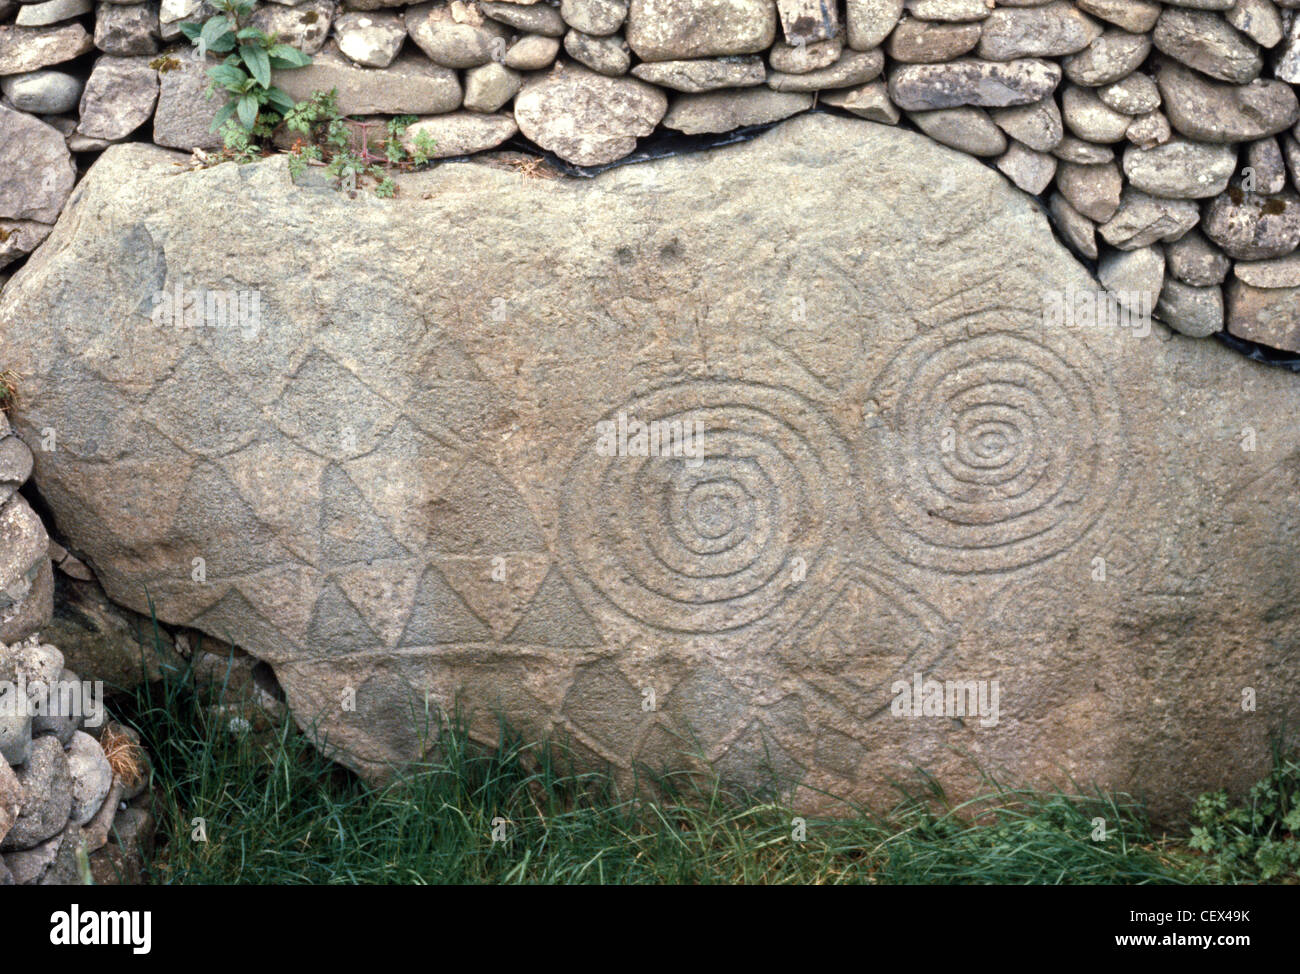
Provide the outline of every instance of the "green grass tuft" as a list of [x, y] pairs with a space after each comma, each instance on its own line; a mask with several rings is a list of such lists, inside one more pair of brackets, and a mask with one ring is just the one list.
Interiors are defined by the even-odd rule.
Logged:
[[[1225, 796], [1203, 796], [1196, 808], [1202, 822], [1192, 842], [1156, 834], [1138, 804], [1122, 796], [1071, 794], [1004, 787], [991, 780], [980, 798], [954, 805], [931, 778], [883, 816], [856, 808], [845, 818], [806, 820], [806, 839], [794, 840], [796, 811], [770, 800], [734, 795], [706, 776], [684, 772], [658, 777], [642, 798], [621, 794], [608, 773], [576, 771], [562, 743], [526, 743], [503, 727], [500, 745], [490, 750], [470, 741], [462, 714], [436, 728], [435, 758], [398, 774], [388, 786], [371, 787], [323, 755], [293, 722], [231, 721], [249, 705], [228, 699], [224, 688], [197, 689], [191, 674], [168, 666], [162, 682], [141, 685], [119, 713], [141, 732], [152, 759], [160, 842], [149, 876], [158, 883], [356, 884], [599, 883], [1156, 884], [1296, 881], [1293, 848], [1300, 764], [1293, 758], [1253, 793], [1249, 812], [1234, 811]], [[204, 819], [207, 842], [194, 840], [196, 818]], [[1098, 840], [1097, 819], [1105, 820], [1105, 838]]]

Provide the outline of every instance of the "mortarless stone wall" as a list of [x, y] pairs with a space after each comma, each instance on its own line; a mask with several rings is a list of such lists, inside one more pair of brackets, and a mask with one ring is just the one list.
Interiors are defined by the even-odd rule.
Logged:
[[[408, 136], [426, 130], [444, 157], [490, 150], [521, 137], [578, 167], [613, 164], [658, 130], [703, 135], [769, 123], [821, 106], [882, 123], [914, 126], [930, 138], [983, 159], [1048, 208], [1056, 231], [1132, 313], [1148, 311], [1187, 336], [1227, 333], [1277, 349], [1300, 352], [1300, 151], [1296, 86], [1300, 81], [1300, 0], [1052, 0], [1048, 2], [962, 0], [565, 0], [561, 3], [454, 2], [409, 6], [377, 0], [304, 0], [298, 4], [260, 3], [251, 21], [315, 56], [310, 68], [278, 73], [277, 82], [297, 98], [337, 87], [343, 112], [360, 118], [417, 115]], [[21, 259], [46, 239], [80, 172], [111, 143], [138, 139], [185, 150], [221, 147], [208, 125], [221, 99], [205, 99], [205, 67], [179, 33], [181, 22], [206, 19], [214, 10], [193, 0], [0, 2], [0, 267]]]

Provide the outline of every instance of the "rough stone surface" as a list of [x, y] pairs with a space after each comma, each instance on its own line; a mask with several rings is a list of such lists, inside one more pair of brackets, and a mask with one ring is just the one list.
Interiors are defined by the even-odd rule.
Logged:
[[559, 10], [563, 21], [574, 28], [590, 35], [597, 36], [612, 34], [622, 26], [628, 14], [628, 0], [562, 0]]
[[71, 801], [69, 815], [73, 824], [84, 825], [98, 812], [112, 785], [113, 773], [106, 756], [95, 738], [81, 731], [75, 731], [67, 750], [67, 760], [71, 786]]
[[1227, 329], [1233, 335], [1277, 349], [1300, 353], [1300, 287], [1280, 288], [1256, 288], [1234, 277], [1229, 283], [1227, 299], [1228, 312]]
[[[38, 575], [48, 560], [48, 538], [42, 522], [20, 494], [14, 493], [0, 507], [0, 615], [12, 612], [27, 599]], [[3, 642], [13, 643], [12, 635]]]
[[158, 71], [158, 97], [153, 123], [153, 141], [158, 145], [188, 151], [196, 147], [205, 150], [222, 148], [222, 137], [210, 129], [223, 102], [219, 97], [206, 95], [209, 81], [206, 73], [208, 66], [190, 57], [182, 57], [165, 62], [165, 70]]
[[183, 36], [179, 26], [185, 22], [203, 23], [217, 12], [207, 0], [160, 0], [159, 13], [160, 32], [163, 41], [168, 43], [177, 42], [184, 44], [189, 42]]
[[908, 12], [920, 19], [951, 22], [978, 21], [988, 17], [994, 5], [992, 0], [905, 0], [905, 6]]
[[1101, 26], [1069, 0], [1054, 0], [1041, 6], [1023, 7], [1000, 7], [992, 11], [982, 25], [982, 32], [977, 51], [981, 57], [1001, 61], [1030, 57], [1051, 57], [1074, 54], [1086, 48], [1103, 33]]
[[577, 62], [600, 74], [614, 77], [626, 74], [631, 66], [631, 54], [627, 43], [619, 36], [598, 37], [589, 35], [571, 29], [564, 37], [564, 47], [567, 54]]
[[1129, 115], [1142, 115], [1158, 109], [1162, 101], [1156, 84], [1147, 74], [1133, 73], [1123, 79], [1098, 88], [1098, 95], [1104, 103], [1113, 109]]
[[884, 58], [880, 50], [865, 52], [846, 50], [835, 63], [827, 67], [799, 74], [788, 74], [777, 71], [768, 72], [767, 84], [774, 90], [788, 92], [809, 92], [824, 89], [833, 89], [860, 85], [871, 81], [880, 76], [884, 63]]
[[522, 133], [537, 144], [578, 165], [599, 165], [614, 161], [630, 153], [635, 147], [637, 138], [651, 133], [667, 111], [667, 97], [659, 89], [635, 79], [606, 77], [575, 64], [558, 64], [550, 73], [529, 80], [516, 97], [514, 113]]
[[866, 119], [887, 124], [896, 124], [900, 118], [900, 113], [889, 98], [886, 84], [881, 81], [875, 81], [856, 88], [823, 92], [817, 97], [820, 103], [841, 108]]
[[1066, 127], [1081, 139], [1098, 143], [1113, 143], [1123, 140], [1132, 122], [1131, 118], [1106, 106], [1093, 89], [1070, 84], [1066, 87], [1061, 97], [1062, 114]]
[[[607, 171], [592, 180], [532, 180], [486, 165], [451, 165], [400, 177], [397, 201], [294, 188], [283, 159], [177, 173], [170, 156], [137, 144], [108, 148], [52, 236], [0, 298], [0, 333], [11, 367], [33, 378], [14, 423], [22, 436], [51, 425], [64, 431], [57, 453], [37, 453], [35, 480], [67, 539], [89, 558], [111, 596], [141, 610], [147, 588], [162, 619], [229, 636], [275, 666], [297, 719], [325, 733], [350, 765], [372, 776], [419, 753], [410, 710], [470, 702], [475, 736], [491, 739], [497, 721], [569, 735], [595, 762], [680, 763], [679, 729], [732, 781], [761, 788], [768, 760], [799, 809], [823, 808], [818, 790], [892, 803], [891, 782], [922, 764], [958, 793], [979, 787], [972, 766], [1035, 782], [1081, 780], [1144, 794], [1159, 815], [1185, 810], [1187, 793], [1254, 782], [1266, 769], [1270, 728], [1300, 721], [1294, 580], [1300, 559], [1300, 510], [1277, 500], [1300, 493], [1300, 387], [1291, 373], [1255, 364], [1213, 343], [1139, 338], [1131, 328], [1055, 328], [1044, 321], [1052, 294], [1097, 286], [1050, 233], [1042, 212], [994, 171], [904, 129], [808, 114], [744, 144]], [[185, 286], [261, 289], [261, 340], [154, 324], [150, 299], [185, 276]], [[999, 679], [1000, 721], [894, 717], [890, 699], [918, 673], [937, 679]], [[705, 424], [700, 459], [601, 455], [597, 423], [677, 417]], [[1240, 687], [1257, 688], [1256, 719], [1240, 720]], [[1234, 432], [1254, 427], [1259, 449], [1243, 454]], [[192, 581], [191, 558], [206, 557], [206, 584]], [[796, 297], [806, 302], [807, 327], [791, 323]], [[657, 710], [642, 711], [642, 688], [656, 688]], [[345, 687], [356, 689], [356, 711], [339, 707]], [[299, 245], [309, 219], [317, 246]]]
[[1059, 192], [1054, 192], [1049, 199], [1049, 210], [1054, 225], [1069, 245], [1079, 253], [1091, 259], [1097, 258], [1099, 252], [1096, 241], [1096, 224], [1088, 218], [1077, 211]]
[[720, 133], [744, 126], [764, 124], [780, 120], [811, 108], [813, 103], [813, 95], [804, 93], [782, 92], [761, 88], [743, 89], [679, 95], [675, 98], [663, 119], [663, 126], [688, 134]]
[[1164, 279], [1165, 260], [1162, 248], [1157, 245], [1125, 251], [1110, 251], [1103, 255], [1098, 263], [1098, 279], [1109, 291], [1118, 296], [1120, 303], [1128, 307], [1141, 308], [1149, 313], [1154, 307], [1159, 297]]
[[1148, 150], [1133, 146], [1125, 150], [1123, 157], [1124, 172], [1133, 187], [1152, 195], [1170, 198], [1194, 199], [1216, 196], [1224, 191], [1237, 166], [1237, 152], [1229, 146], [1196, 143], [1177, 138]]
[[1084, 11], [1118, 26], [1129, 32], [1142, 33], [1152, 29], [1160, 16], [1162, 8], [1161, 4], [1152, 0], [1077, 0], [1078, 7]]
[[[461, 105], [462, 91], [456, 72], [411, 52], [400, 55], [384, 70], [359, 67], [329, 44], [306, 68], [274, 72], [274, 82], [296, 100], [306, 100], [317, 90], [338, 89], [340, 111], [344, 114], [435, 114], [454, 110]], [[408, 18], [407, 25], [415, 33]]]
[[1276, 138], [1269, 138], [1250, 143], [1246, 148], [1245, 167], [1242, 172], [1244, 178], [1247, 169], [1254, 175], [1255, 185], [1245, 187], [1266, 194], [1280, 193], [1285, 187], [1287, 174], [1283, 152]]
[[1022, 190], [1036, 196], [1044, 192], [1050, 184], [1056, 173], [1058, 163], [1054, 157], [1028, 148], [1022, 144], [1013, 141], [995, 163], [998, 169]]
[[[42, 558], [35, 570], [35, 577], [30, 579], [30, 584], [24, 583], [25, 592], [18, 603], [7, 608], [0, 608], [0, 643], [13, 643], [27, 638], [43, 630], [52, 617], [53, 573], [49, 560]], [[19, 499], [16, 495], [9, 503], [14, 504]]]
[[904, 18], [889, 36], [885, 50], [892, 59], [905, 63], [939, 63], [951, 60], [971, 51], [978, 43], [981, 33], [981, 26], [977, 23], [950, 24], [938, 23], [911, 18]]
[[1244, 86], [1229, 85], [1209, 80], [1174, 61], [1164, 60], [1158, 65], [1156, 80], [1163, 99], [1164, 111], [1174, 129], [1191, 139], [1204, 142], [1237, 142], [1250, 141], [1281, 132], [1294, 124], [1300, 116], [1300, 103], [1291, 85], [1272, 79], [1257, 79]]
[[512, 115], [508, 113], [492, 114], [464, 111], [422, 118], [407, 128], [401, 141], [409, 151], [415, 151], [418, 134], [424, 131], [433, 141], [433, 151], [427, 154], [432, 158], [443, 158], [464, 155], [493, 148], [510, 138], [519, 130]]
[[1150, 38], [1144, 34], [1134, 34], [1117, 30], [1108, 30], [1094, 40], [1085, 50], [1064, 59], [1062, 63], [1064, 72], [1069, 79], [1079, 85], [1098, 86], [1116, 82], [1127, 77], [1139, 67], [1146, 58], [1151, 48]]
[[156, 54], [159, 48], [160, 35], [159, 8], [157, 3], [144, 3], [128, 5], [101, 2], [97, 7], [94, 34], [94, 45], [107, 54], [121, 57]]
[[29, 478], [33, 463], [32, 453], [23, 441], [12, 433], [6, 422], [0, 425], [0, 504], [6, 502], [13, 494]]
[[852, 49], [865, 51], [879, 46], [894, 29], [904, 9], [904, 0], [845, 0], [846, 28], [847, 43]]
[[1050, 152], [1059, 145], [1064, 135], [1063, 122], [1060, 110], [1054, 99], [1049, 97], [1031, 104], [994, 110], [990, 114], [996, 124], [1012, 137], [1037, 151]]
[[53, 225], [72, 189], [76, 172], [64, 139], [57, 129], [32, 116], [0, 104], [0, 172], [5, 176], [0, 182], [0, 219], [32, 221]]
[[1215, 197], [1207, 206], [1202, 224], [1203, 232], [1230, 257], [1249, 260], [1265, 259], [1285, 256], [1300, 247], [1300, 199], [1292, 189], [1270, 197], [1244, 191], [1233, 185], [1227, 192]]
[[1234, 264], [1233, 271], [1235, 277], [1250, 285], [1260, 288], [1281, 288], [1300, 287], [1300, 253], [1289, 256], [1270, 260], [1248, 261], [1239, 261]]
[[506, 67], [520, 71], [532, 71], [545, 69], [553, 63], [558, 53], [561, 43], [560, 39], [539, 35], [524, 35], [507, 48], [503, 62]]
[[803, 73], [823, 68], [835, 62], [843, 54], [844, 43], [840, 35], [825, 40], [793, 45], [778, 40], [768, 52], [768, 63], [774, 71], [792, 74]]
[[632, 75], [642, 80], [682, 92], [697, 93], [726, 88], [744, 87], [763, 84], [767, 75], [763, 60], [757, 57], [735, 57], [735, 58], [691, 60], [642, 63], [631, 69]]
[[31, 727], [32, 718], [26, 714], [0, 715], [0, 763], [7, 767], [24, 764], [30, 757], [32, 740]]
[[436, 65], [456, 69], [470, 68], [489, 62], [498, 46], [503, 47], [510, 33], [507, 27], [485, 17], [476, 4], [456, 0], [456, 3], [431, 3], [408, 7], [404, 16], [406, 28], [412, 40]]
[[1057, 188], [1076, 210], [1095, 222], [1104, 223], [1112, 218], [1119, 206], [1123, 187], [1123, 183], [1118, 166], [1112, 162], [1086, 165], [1062, 161], [1057, 170]]
[[777, 13], [774, 0], [631, 0], [625, 30], [627, 42], [642, 61], [661, 61], [757, 53], [771, 46], [776, 37]]
[[1170, 6], [1163, 11], [1152, 35], [1153, 46], [1172, 58], [1211, 77], [1236, 84], [1245, 84], [1258, 77], [1264, 64], [1258, 45], [1233, 29], [1218, 14], [1184, 9]]
[[[567, 29], [566, 22], [559, 8], [543, 3], [523, 4], [490, 0], [482, 0], [478, 6], [484, 14], [491, 19], [525, 33], [533, 33], [559, 37], [564, 35]], [[611, 29], [602, 33], [612, 33]]]
[[1147, 246], [1156, 242], [1176, 240], [1197, 224], [1199, 212], [1196, 203], [1185, 200], [1172, 200], [1155, 197], [1127, 186], [1122, 195], [1119, 209], [1111, 219], [1098, 228], [1106, 242], [1121, 249], [1134, 249]]
[[1082, 165], [1091, 165], [1109, 162], [1114, 158], [1114, 152], [1110, 146], [1097, 144], [1066, 134], [1051, 151], [1058, 159]]
[[[331, 25], [338, 11], [338, 4], [332, 0], [303, 0], [299, 4], [289, 7], [274, 4], [258, 8], [249, 19], [249, 25], [260, 29], [269, 34], [274, 33], [284, 42], [313, 55], [321, 50], [329, 36]], [[399, 22], [398, 46], [406, 35]], [[394, 15], [373, 15], [377, 21], [385, 16], [396, 21]]]
[[1054, 91], [1061, 78], [1061, 67], [1053, 62], [1037, 59], [1027, 59], [996, 63], [966, 57], [942, 64], [909, 64], [896, 67], [889, 78], [889, 92], [897, 105], [904, 110], [919, 111], [962, 106], [997, 107], [1021, 105], [1039, 101]]
[[[32, 251], [51, 233], [52, 225], [33, 221], [21, 221], [0, 219], [0, 270]], [[7, 272], [0, 272], [0, 278], [7, 278]], [[0, 288], [4, 284], [0, 280]]]
[[1293, 16], [1283, 42], [1278, 49], [1274, 69], [1274, 77], [1294, 84], [1300, 84], [1300, 17]]
[[159, 94], [158, 72], [151, 67], [147, 56], [124, 58], [104, 56], [97, 60], [81, 99], [78, 132], [87, 137], [111, 140], [123, 139], [148, 122], [153, 115]]
[[1269, 0], [1237, 0], [1225, 14], [1227, 22], [1265, 48], [1275, 47], [1283, 38], [1283, 22], [1276, 6]]
[[73, 579], [56, 574], [52, 619], [42, 631], [42, 637], [59, 646], [68, 668], [104, 681], [106, 685], [128, 689], [135, 687], [146, 676], [151, 680], [161, 679], [163, 665], [184, 665], [184, 659], [175, 651], [174, 642], [165, 629], [160, 629], [161, 648], [155, 647], [155, 634], [150, 618], [112, 604], [96, 582]]
[[47, 686], [58, 678], [64, 669], [64, 658], [57, 648], [49, 644], [40, 644], [32, 640], [16, 646], [11, 644], [6, 650], [0, 650], [0, 678], [12, 681], [25, 680], [30, 684], [39, 682]]
[[8, 853], [3, 856], [3, 862], [15, 885], [36, 885], [55, 861], [63, 841], [63, 832], [33, 848]]
[[0, 75], [20, 74], [69, 61], [94, 49], [92, 37], [79, 23], [74, 22], [52, 27], [30, 27], [0, 26]]
[[30, 757], [25, 764], [15, 769], [23, 794], [22, 810], [8, 834], [0, 844], [0, 850], [11, 851], [29, 849], [58, 834], [68, 822], [72, 803], [72, 787], [68, 760], [56, 737], [46, 736], [33, 740]]
[[1155, 311], [1158, 317], [1175, 330], [1190, 337], [1203, 338], [1222, 330], [1224, 322], [1224, 301], [1222, 288], [1218, 286], [1196, 287], [1184, 283], [1173, 277], [1166, 277]]
[[921, 131], [939, 143], [976, 156], [993, 156], [1002, 154], [1007, 148], [1007, 139], [1000, 129], [995, 125], [984, 110], [968, 106], [927, 112], [910, 112], [909, 116]]
[[464, 77], [464, 108], [471, 111], [494, 113], [504, 107], [522, 86], [522, 77], [516, 72], [495, 61], [466, 71]]
[[0, 78], [0, 90], [12, 108], [32, 114], [51, 115], [72, 111], [76, 108], [82, 92], [83, 82], [74, 75], [52, 69], [43, 69], [33, 72]]
[[1151, 149], [1167, 142], [1173, 137], [1173, 132], [1166, 116], [1161, 111], [1153, 111], [1135, 119], [1126, 131], [1126, 138], [1141, 149]]
[[47, 26], [76, 18], [93, 10], [95, 5], [89, 0], [47, 0], [39, 3], [24, 3], [20, 5], [14, 22], [16, 26], [25, 27]]
[[82, 719], [93, 700], [83, 693], [79, 676], [73, 671], [65, 668], [59, 675], [58, 681], [50, 687], [50, 705], [46, 713], [32, 716], [32, 733], [35, 738], [50, 733], [66, 748], [72, 742], [73, 736], [80, 728]]
[[3, 841], [19, 817], [23, 799], [22, 785], [6, 760], [0, 760], [0, 843]]
[[1169, 272], [1183, 283], [1199, 287], [1205, 287], [1222, 284], [1230, 268], [1230, 263], [1226, 256], [1206, 239], [1198, 230], [1191, 230], [1176, 241], [1165, 245]]

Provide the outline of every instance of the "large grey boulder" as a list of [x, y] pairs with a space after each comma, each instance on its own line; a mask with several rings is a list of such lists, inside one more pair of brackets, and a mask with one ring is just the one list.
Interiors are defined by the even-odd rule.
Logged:
[[[1188, 793], [1259, 778], [1274, 729], [1300, 726], [1296, 576], [1300, 565], [1300, 383], [1295, 376], [1136, 319], [1082, 327], [1062, 309], [1101, 305], [1096, 283], [1053, 236], [1041, 210], [994, 171], [907, 130], [811, 114], [740, 145], [610, 170], [591, 180], [529, 179], [506, 167], [462, 162], [399, 177], [395, 201], [293, 185], [283, 159], [178, 173], [170, 155], [143, 145], [110, 146], [87, 175], [52, 236], [2, 292], [0, 330], [10, 367], [32, 378], [14, 419], [20, 433], [59, 428], [59, 450], [37, 454], [34, 479], [62, 532], [120, 602], [230, 640], [273, 665], [297, 720], [371, 778], [422, 753], [424, 720], [465, 703], [477, 738], [492, 739], [498, 721], [568, 736], [591, 763], [680, 765], [698, 751], [732, 782], [761, 788], [774, 770], [800, 810], [833, 808], [820, 792], [892, 802], [891, 782], [923, 765], [959, 794], [977, 788], [974, 765], [1030, 782], [1084, 781], [1145, 794], [1161, 816], [1185, 809]], [[961, 681], [985, 692], [983, 715], [936, 698], [923, 681]], [[663, 425], [654, 456], [636, 424], [700, 422], [699, 441]]]

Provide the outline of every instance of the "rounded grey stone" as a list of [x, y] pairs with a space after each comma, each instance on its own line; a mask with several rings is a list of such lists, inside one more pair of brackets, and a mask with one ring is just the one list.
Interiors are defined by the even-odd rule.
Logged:
[[55, 736], [46, 736], [33, 740], [29, 761], [15, 769], [23, 794], [22, 811], [9, 833], [0, 844], [0, 849], [6, 852], [29, 849], [60, 833], [68, 822], [72, 805], [72, 784], [67, 756]]

